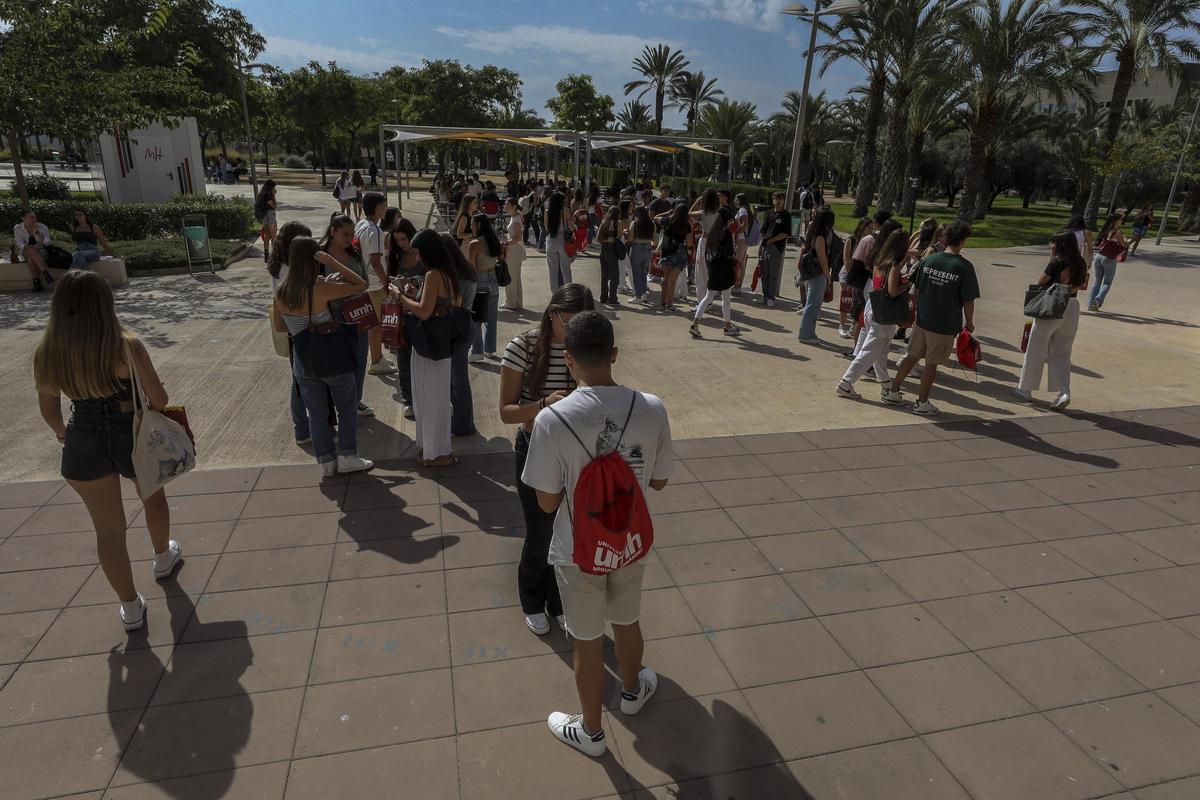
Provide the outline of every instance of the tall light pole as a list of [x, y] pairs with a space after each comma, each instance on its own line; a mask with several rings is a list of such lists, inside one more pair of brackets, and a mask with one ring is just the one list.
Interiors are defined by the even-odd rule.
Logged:
[[1179, 160], [1160, 225], [1155, 244], [1160, 245], [1163, 238], [1167, 222], [1176, 191], [1184, 159], [1193, 131], [1197, 115], [1200, 111], [1200, 97], [1198, 97], [1196, 106], [1191, 117], [1187, 134], [1180, 155]]
[[799, 163], [806, 121], [806, 111], [820, 15], [841, 15], [857, 11], [862, 5], [860, 0], [814, 0], [814, 7], [811, 11], [800, 4], [793, 4], [783, 9], [780, 13], [800, 17], [811, 17], [810, 35], [806, 58], [806, 63], [796, 123], [796, 128], [791, 157], [788, 180], [786, 206], [790, 209], [795, 200], [798, 179]]
[[250, 179], [254, 198], [257, 199], [258, 187], [254, 162], [255, 156], [255, 149], [252, 135], [245, 82], [245, 76], [251, 69], [270, 69], [269, 65], [255, 63], [247, 64], [242, 64], [239, 56], [238, 63], [238, 69], [241, 101], [244, 119], [245, 131], [249, 156]]

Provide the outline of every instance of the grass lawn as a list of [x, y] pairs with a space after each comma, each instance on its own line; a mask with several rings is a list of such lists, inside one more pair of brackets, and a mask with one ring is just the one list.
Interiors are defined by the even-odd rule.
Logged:
[[[114, 253], [125, 260], [127, 271], [148, 271], [187, 267], [185, 247], [181, 236], [163, 239], [127, 240], [111, 240], [110, 245]], [[214, 265], [220, 265], [246, 242], [253, 241], [252, 237], [237, 240], [211, 239], [210, 244]], [[51, 235], [54, 242], [65, 249], [72, 250], [71, 238], [66, 232], [51, 229]], [[5, 233], [0, 233], [0, 252], [7, 260], [12, 236]]]
[[[967, 248], [998, 248], [1046, 244], [1051, 234], [1062, 228], [1070, 218], [1069, 205], [1057, 206], [1051, 203], [1032, 204], [1029, 209], [1023, 209], [1019, 198], [999, 197], [985, 219], [972, 225], [973, 233], [967, 244]], [[924, 218], [933, 217], [943, 224], [952, 221], [956, 217], [957, 209], [948, 208], [942, 203], [919, 203], [914, 225], [918, 227]], [[844, 231], [851, 229], [854, 223], [853, 203], [834, 200], [830, 205], [837, 217], [837, 228]], [[1179, 235], [1175, 217], [1167, 226], [1166, 235]], [[1127, 224], [1125, 232], [1129, 236], [1131, 225]], [[908, 218], [901, 219], [907, 230]]]

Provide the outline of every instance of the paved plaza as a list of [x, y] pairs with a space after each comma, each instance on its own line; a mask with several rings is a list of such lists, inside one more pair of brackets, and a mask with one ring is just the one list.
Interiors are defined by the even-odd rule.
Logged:
[[[522, 532], [510, 454], [472, 456], [441, 473], [414, 472], [406, 461], [317, 485], [311, 465], [193, 472], [170, 486], [174, 531], [188, 557], [176, 580], [154, 586], [148, 560], [134, 564], [149, 604], [147, 629], [129, 638], [120, 630], [83, 507], [60, 481], [8, 484], [0, 496], [0, 783], [6, 800], [51, 797], [534, 799], [539, 798], [787, 798], [1191, 800], [1200, 792], [1200, 406], [1149, 411], [697, 439], [677, 442], [677, 478], [651, 500], [659, 546], [649, 559], [643, 609], [648, 663], [661, 673], [660, 692], [637, 718], [606, 710], [609, 754], [594, 761], [553, 740], [543, 721], [550, 710], [576, 708], [568, 643], [557, 631], [542, 639], [525, 631], [514, 589]], [[130, 502], [134, 558], [150, 555], [136, 502]]]
[[[1104, 314], [1081, 319], [1069, 414], [1021, 404], [1008, 395], [1020, 366], [1021, 292], [1045, 264], [1045, 249], [969, 250], [983, 288], [976, 319], [986, 358], [977, 375], [947, 369], [932, 394], [944, 415], [932, 422], [878, 402], [874, 384], [859, 383], [866, 401], [836, 399], [832, 389], [846, 364], [828, 312], [817, 329], [826, 347], [797, 344], [793, 252], [789, 250], [783, 304], [768, 310], [744, 297], [734, 304], [741, 339], [720, 338], [715, 316], [695, 342], [682, 315], [665, 318], [627, 305], [612, 312], [620, 349], [616, 378], [664, 397], [676, 441], [677, 473], [665, 492], [650, 494], [657, 532], [643, 603], [647, 663], [661, 674], [660, 692], [637, 718], [605, 710], [609, 755], [593, 761], [553, 740], [544, 723], [549, 711], [577, 709], [568, 642], [556, 631], [541, 639], [525, 630], [514, 588], [524, 525], [513, 486], [512, 429], [497, 418], [497, 363], [471, 365], [477, 435], [454, 441], [462, 461], [446, 471], [419, 470], [391, 378], [368, 378], [367, 398], [378, 414], [360, 425], [360, 452], [381, 462], [375, 472], [319, 483], [310, 453], [293, 445], [287, 412], [288, 364], [273, 354], [266, 318], [270, 281], [254, 257], [212, 276], [138, 276], [116, 295], [122, 320], [145, 338], [174, 401], [186, 403], [198, 440], [200, 469], [168, 486], [174, 532], [187, 558], [176, 580], [154, 585], [140, 506], [126, 485], [135, 573], [150, 602], [147, 628], [129, 638], [121, 630], [84, 507], [58, 476], [58, 449], [37, 412], [29, 358], [46, 319], [47, 296], [0, 294], [0, 399], [7, 411], [0, 451], [0, 798], [341, 798], [801, 800], [1194, 800], [1200, 796], [1200, 386], [1200, 243], [1172, 239], [1124, 263]], [[281, 221], [297, 216], [317, 230], [332, 209], [325, 191], [283, 189]], [[548, 297], [544, 260], [531, 250], [525, 268], [527, 307], [539, 309]], [[501, 315], [501, 343], [535, 322], [533, 313]], [[577, 259], [576, 278], [598, 289], [597, 260]]]

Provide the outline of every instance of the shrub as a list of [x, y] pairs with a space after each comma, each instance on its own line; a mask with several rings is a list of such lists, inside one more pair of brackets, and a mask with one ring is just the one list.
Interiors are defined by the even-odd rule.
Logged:
[[[52, 176], [26, 172], [24, 178], [27, 193], [30, 199], [61, 200], [66, 200], [70, 198], [69, 186], [65, 180]], [[10, 184], [11, 194], [16, 197], [18, 191], [17, 182], [13, 180]]]
[[[251, 204], [240, 198], [194, 197], [178, 197], [165, 204], [133, 203], [106, 203], [95, 201], [32, 200], [30, 204], [40, 221], [52, 228], [66, 228], [72, 207], [82, 208], [93, 222], [101, 226], [110, 239], [150, 239], [180, 234], [182, 217], [186, 214], [204, 214], [207, 218], [210, 236], [214, 238], [235, 239], [252, 232], [255, 226]], [[9, 230], [19, 222], [23, 209], [18, 198], [0, 198], [0, 225]]]
[[289, 168], [294, 168], [298, 169], [303, 168], [307, 168], [309, 165], [303, 157], [295, 154], [288, 154], [282, 158], [282, 166]]

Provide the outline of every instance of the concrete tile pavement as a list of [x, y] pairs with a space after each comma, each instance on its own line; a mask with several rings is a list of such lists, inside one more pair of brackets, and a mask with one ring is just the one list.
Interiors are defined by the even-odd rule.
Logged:
[[[594, 761], [556, 743], [545, 729], [545, 714], [575, 704], [568, 642], [557, 631], [542, 639], [525, 631], [513, 588], [522, 532], [511, 487], [511, 456], [469, 455], [451, 470], [423, 471], [400, 459], [373, 473], [317, 482], [314, 467], [268, 466], [194, 472], [170, 486], [171, 506], [189, 521], [174, 528], [188, 558], [175, 579], [154, 585], [142, 560], [134, 571], [150, 602], [147, 629], [126, 637], [90, 548], [90, 524], [59, 481], [0, 485], [0, 652], [0, 781], [6, 797], [356, 797], [368, 792], [415, 798], [920, 798], [1191, 798], [1200, 780], [1200, 537], [1193, 510], [1200, 484], [1199, 406], [1114, 415], [1072, 413], [1051, 421], [1076, 436], [1053, 444], [1042, 418], [924, 424], [904, 430], [961, 475], [897, 492], [873, 492], [861, 476], [894, 467], [843, 468], [899, 447], [836, 431], [681, 441], [681, 481], [654, 498], [658, 544], [648, 563], [643, 609], [648, 663], [661, 673], [660, 693], [638, 718], [607, 710], [610, 753]], [[743, 505], [745, 481], [789, 477], [838, 476], [800, 496], [762, 493]], [[1014, 488], [1014, 478], [1034, 456], [1046, 476]], [[1081, 493], [1076, 478], [1102, 479], [1106, 494]], [[144, 530], [132, 529], [134, 558], [146, 553]], [[793, 473], [796, 462], [821, 464], [818, 472]], [[860, 488], [856, 497], [841, 496], [844, 481]]]

